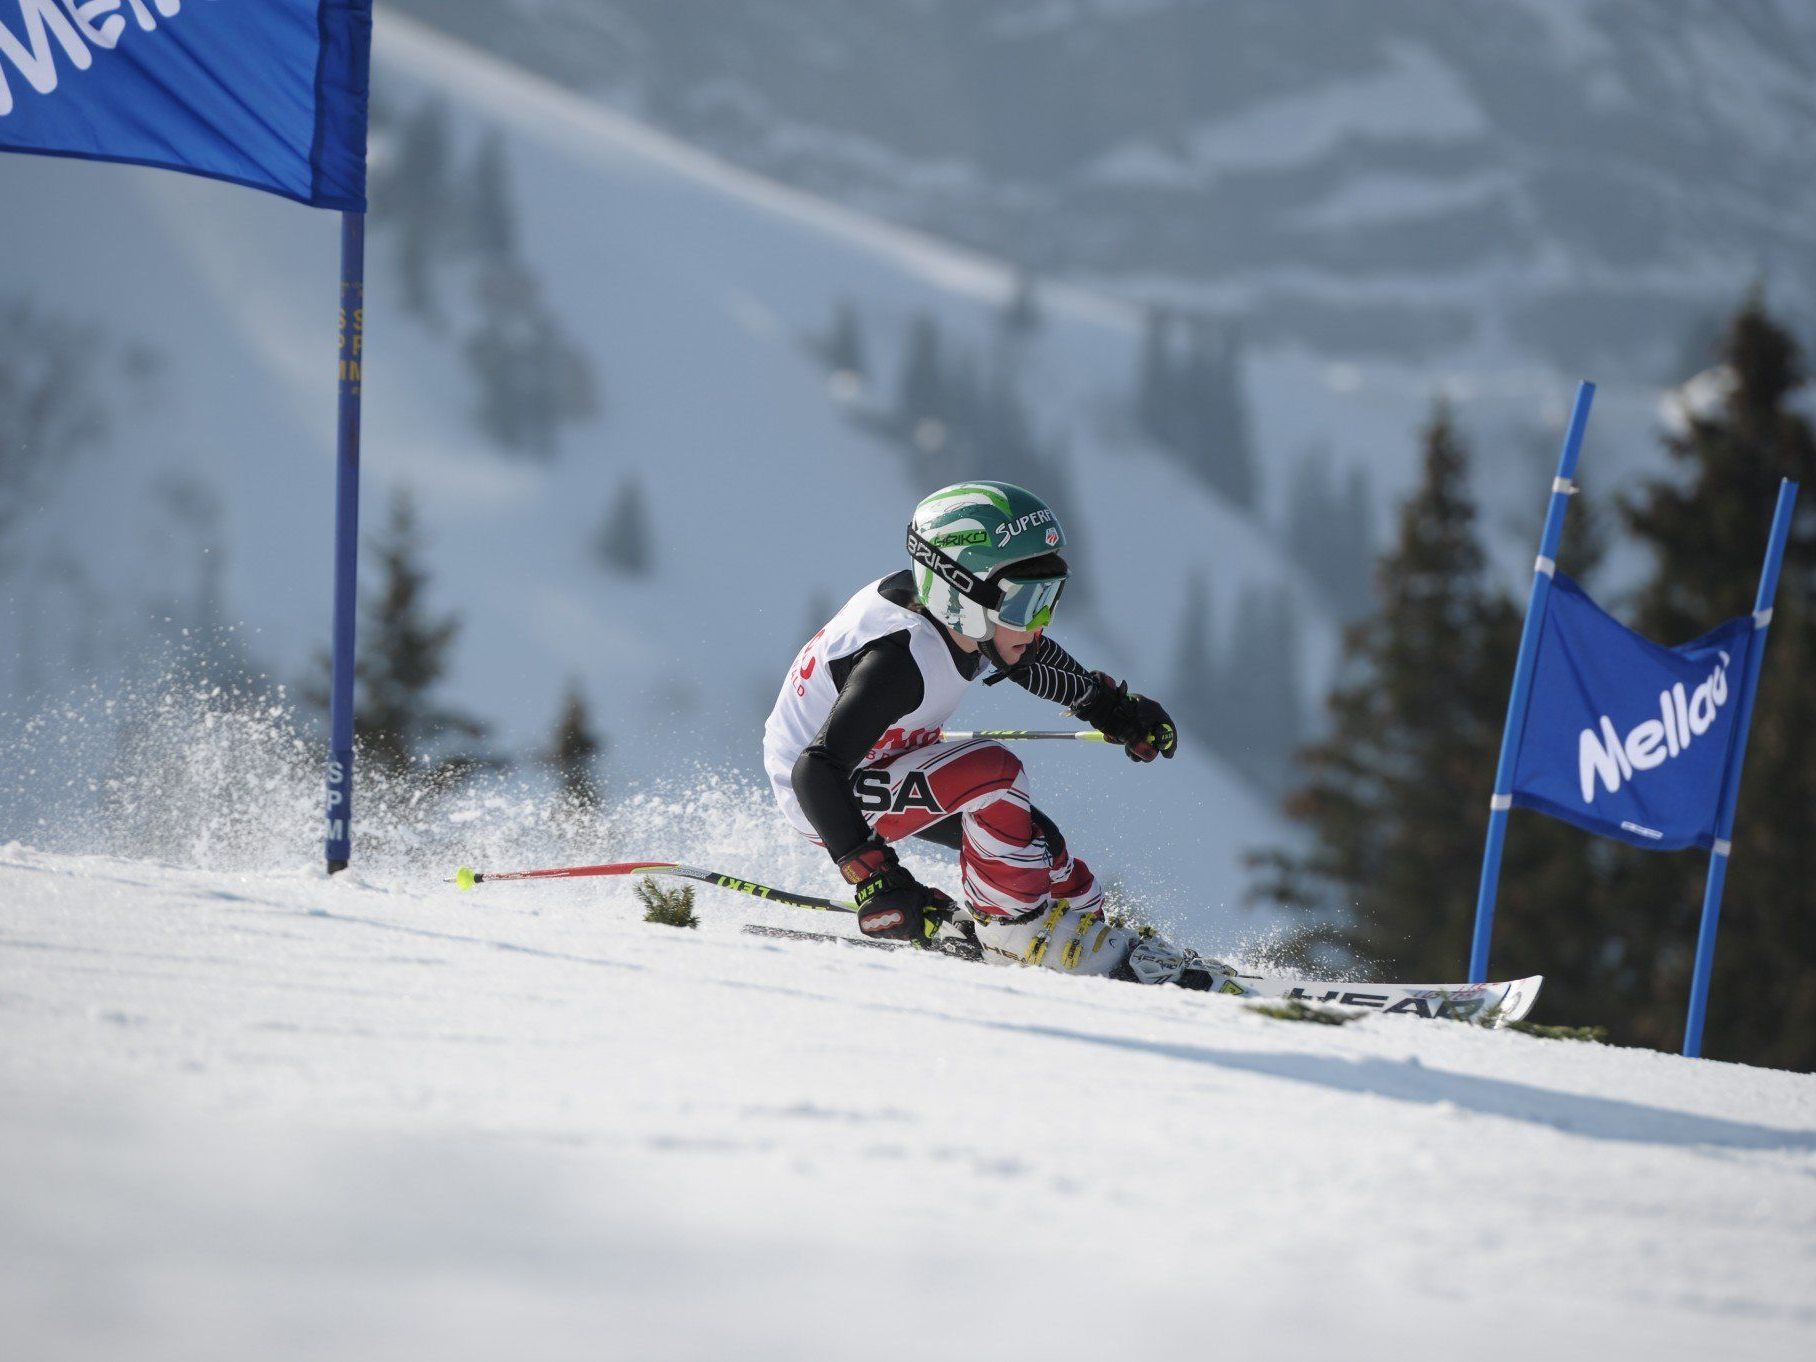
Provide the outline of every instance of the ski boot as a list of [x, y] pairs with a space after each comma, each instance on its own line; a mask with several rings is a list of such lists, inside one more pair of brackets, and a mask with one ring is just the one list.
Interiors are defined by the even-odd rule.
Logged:
[[1156, 934], [1138, 941], [1131, 952], [1125, 967], [1134, 982], [1156, 985], [1171, 984], [1193, 991], [1218, 992], [1235, 977], [1236, 970], [1222, 961], [1200, 957], [1195, 950], [1175, 946]]

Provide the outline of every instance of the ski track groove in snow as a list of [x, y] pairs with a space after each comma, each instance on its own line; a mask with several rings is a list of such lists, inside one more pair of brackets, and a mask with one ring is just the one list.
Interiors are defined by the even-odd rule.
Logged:
[[348, 1356], [727, 1357], [1124, 1356], [1227, 1344], [1372, 1357], [1427, 1336], [1485, 1357], [1801, 1357], [1816, 1331], [1816, 1082], [1812, 1077], [1378, 1016], [1334, 1029], [1274, 1022], [1231, 1000], [739, 934], [743, 921], [801, 922], [799, 911], [703, 892], [697, 932], [646, 926], [625, 885], [496, 886], [468, 895], [406, 875], [370, 880], [212, 871], [13, 847], [0, 860], [0, 1313], [32, 1357]]

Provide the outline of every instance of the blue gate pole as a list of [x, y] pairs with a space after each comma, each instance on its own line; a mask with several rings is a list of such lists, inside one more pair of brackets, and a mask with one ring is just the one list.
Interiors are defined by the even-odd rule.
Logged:
[[1470, 983], [1486, 981], [1495, 906], [1515, 764], [1522, 741], [1531, 682], [1569, 497], [1575, 494], [1574, 474], [1596, 387], [1588, 380], [1580, 381], [1552, 489], [1524, 623], [1495, 779], [1476, 912], [1469, 972]]
[[361, 391], [363, 355], [364, 213], [342, 213], [339, 331], [339, 401], [332, 662], [330, 701], [330, 747], [327, 771], [325, 856], [329, 875], [345, 869], [350, 862], [353, 774], [355, 632], [357, 597]]
[[1798, 491], [1798, 483], [1782, 479], [1754, 610], [1754, 630], [1748, 642], [1747, 667], [1726, 765], [1705, 892], [1683, 1048], [1685, 1057], [1700, 1057], [1722, 898], [1731, 846], [1739, 788], [1773, 603]]

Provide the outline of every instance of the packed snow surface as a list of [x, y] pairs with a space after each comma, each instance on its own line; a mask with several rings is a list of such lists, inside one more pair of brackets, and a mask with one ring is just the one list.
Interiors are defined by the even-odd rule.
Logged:
[[1340, 1028], [1272, 1021], [1238, 1000], [742, 934], [740, 924], [845, 925], [702, 887], [697, 931], [646, 924], [624, 880], [485, 885], [470, 894], [401, 861], [341, 875], [40, 851], [14, 841], [0, 850], [0, 1312], [11, 1358], [767, 1358], [1381, 1356], [1735, 1358], [1807, 1357], [1816, 1331], [1816, 1077], [1375, 1015]]

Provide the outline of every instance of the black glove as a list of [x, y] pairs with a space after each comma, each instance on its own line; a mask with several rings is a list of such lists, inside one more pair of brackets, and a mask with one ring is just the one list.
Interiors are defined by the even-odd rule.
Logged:
[[956, 906], [946, 894], [921, 884], [899, 862], [892, 848], [875, 837], [838, 861], [841, 874], [854, 887], [860, 929], [866, 936], [907, 942], [926, 947], [956, 911]]
[[1152, 762], [1158, 755], [1170, 759], [1175, 755], [1177, 740], [1176, 728], [1165, 708], [1150, 697], [1130, 693], [1126, 682], [1118, 684], [1105, 673], [1098, 672], [1099, 690], [1075, 709], [1074, 713], [1105, 735], [1109, 741], [1122, 745], [1130, 759], [1140, 762]]

